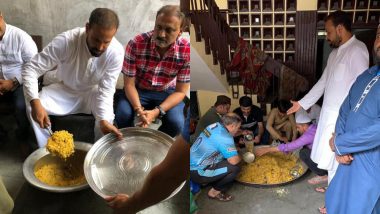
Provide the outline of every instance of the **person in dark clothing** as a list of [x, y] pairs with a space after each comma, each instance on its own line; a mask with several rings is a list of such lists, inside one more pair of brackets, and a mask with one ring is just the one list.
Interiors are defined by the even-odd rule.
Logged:
[[[249, 96], [244, 96], [239, 99], [239, 103], [240, 107], [236, 108], [233, 112], [240, 116], [242, 120], [242, 124], [240, 128], [240, 134], [243, 135], [249, 134], [254, 136], [253, 142], [257, 145], [267, 145], [269, 138], [269, 133], [265, 130], [263, 120], [263, 114], [262, 110], [258, 107], [252, 104], [252, 100]], [[239, 136], [234, 140], [238, 142], [242, 136]]]

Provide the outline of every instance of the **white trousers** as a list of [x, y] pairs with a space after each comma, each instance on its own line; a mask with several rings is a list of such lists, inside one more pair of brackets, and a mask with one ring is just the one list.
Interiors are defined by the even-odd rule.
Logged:
[[[39, 95], [40, 100], [42, 105], [46, 110], [48, 115], [54, 115], [61, 116], [71, 114], [83, 113], [88, 114], [93, 114], [95, 107], [95, 98], [97, 91], [97, 86], [90, 90], [78, 92], [70, 89], [65, 86], [61, 83], [55, 83], [50, 85], [43, 87]], [[33, 120], [31, 113], [31, 108], [30, 103], [27, 103], [27, 115], [30, 121], [36, 137], [39, 147], [43, 147], [45, 146], [50, 135], [46, 129], [40, 127], [38, 123]], [[95, 137], [95, 141], [104, 135], [101, 132], [98, 119], [96, 120], [94, 129]], [[112, 124], [114, 121], [107, 121]], [[74, 140], [75, 142], [75, 135]]]
[[332, 170], [328, 170], [328, 186], [335, 175], [336, 171], [336, 169]]

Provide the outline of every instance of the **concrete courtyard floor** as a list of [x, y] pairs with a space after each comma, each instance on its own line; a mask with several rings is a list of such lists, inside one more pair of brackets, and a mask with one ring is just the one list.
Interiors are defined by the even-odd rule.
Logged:
[[319, 214], [318, 207], [321, 207], [324, 203], [324, 194], [315, 191], [314, 188], [320, 186], [326, 185], [327, 184], [317, 185], [311, 185], [307, 183], [307, 180], [316, 175], [308, 171], [303, 177], [292, 183], [284, 186], [266, 188], [247, 186], [235, 182], [231, 189], [227, 192], [234, 196], [234, 200], [230, 202], [221, 202], [207, 198], [207, 192], [212, 187], [207, 187], [203, 188], [197, 199], [197, 204], [199, 208], [198, 214], [219, 214], [223, 213], [230, 214], [299, 214]]

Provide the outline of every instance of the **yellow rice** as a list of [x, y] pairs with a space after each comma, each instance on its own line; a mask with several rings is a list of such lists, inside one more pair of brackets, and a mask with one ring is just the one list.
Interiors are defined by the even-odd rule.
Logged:
[[48, 140], [46, 147], [49, 152], [53, 155], [55, 155], [63, 159], [66, 159], [71, 156], [74, 152], [74, 144], [73, 135], [68, 132], [68, 131], [63, 130], [61, 131], [57, 131], [53, 133], [53, 134]]
[[42, 182], [51, 186], [63, 186], [61, 187], [70, 186], [75, 186], [84, 184], [86, 181], [84, 174], [83, 165], [85, 157], [87, 152], [80, 150], [76, 150], [75, 155], [71, 156], [66, 161], [56, 156], [48, 155], [45, 156], [38, 161], [36, 163], [34, 167], [34, 175]]
[[79, 170], [80, 169], [71, 168], [71, 166], [65, 166], [64, 164], [54, 163], [50, 163], [52, 164], [47, 164], [37, 169], [35, 169], [34, 173], [37, 178], [42, 182], [47, 184], [51, 186], [74, 186], [82, 184], [86, 182], [86, 180], [84, 174], [83, 169]]
[[274, 153], [268, 153], [262, 156], [256, 158], [254, 162], [247, 164], [243, 165], [241, 171], [238, 176], [237, 180], [242, 182], [258, 184], [278, 184], [290, 181], [294, 179], [290, 173], [291, 169], [297, 169], [299, 175], [301, 175], [304, 171], [303, 167], [297, 162], [297, 158], [292, 155], [287, 155], [280, 152]]

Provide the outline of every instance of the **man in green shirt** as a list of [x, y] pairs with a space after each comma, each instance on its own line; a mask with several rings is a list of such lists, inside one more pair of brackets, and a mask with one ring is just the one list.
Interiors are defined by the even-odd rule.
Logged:
[[221, 122], [221, 117], [229, 112], [231, 105], [231, 99], [228, 97], [224, 95], [218, 95], [215, 103], [199, 120], [194, 133], [190, 138], [190, 142], [193, 143], [194, 141], [205, 128], [209, 125], [217, 122]]

